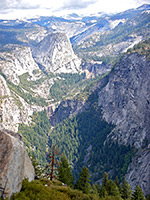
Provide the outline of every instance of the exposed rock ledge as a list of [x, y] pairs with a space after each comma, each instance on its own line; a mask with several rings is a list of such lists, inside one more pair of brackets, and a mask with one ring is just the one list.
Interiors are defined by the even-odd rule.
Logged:
[[[0, 187], [5, 188], [3, 198], [9, 198], [12, 194], [20, 191], [22, 186], [22, 182], [24, 178], [28, 178], [29, 180], [30, 181], [34, 179], [34, 175], [35, 175], [33, 166], [32, 165], [31, 161], [28, 156], [23, 144], [21, 135], [18, 134], [11, 131], [5, 130], [0, 130]], [[0, 197], [2, 196], [2, 192], [0, 189]]]
[[144, 150], [140, 150], [137, 154], [133, 159], [131, 164], [129, 165], [128, 170], [126, 177], [126, 179], [130, 184], [133, 190], [134, 190], [137, 185], [140, 184], [141, 188], [145, 195], [148, 195], [150, 192], [150, 151], [149, 146], [148, 148]]

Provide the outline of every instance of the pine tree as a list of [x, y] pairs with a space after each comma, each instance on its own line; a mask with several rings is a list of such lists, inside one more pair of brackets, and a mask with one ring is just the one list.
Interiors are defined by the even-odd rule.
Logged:
[[130, 199], [132, 195], [131, 187], [128, 182], [124, 179], [121, 186], [121, 197], [124, 199]]
[[102, 185], [105, 186], [106, 186], [106, 185], [108, 181], [108, 174], [105, 172], [103, 175]]
[[120, 193], [118, 188], [114, 181], [110, 180], [108, 180], [105, 187], [107, 192], [109, 196], [120, 196]]
[[91, 187], [91, 191], [89, 192], [92, 194], [96, 194], [94, 195], [99, 196], [99, 191], [98, 191], [100, 186], [97, 184], [93, 184]]
[[119, 189], [120, 191], [120, 184], [118, 176], [116, 176], [115, 181], [115, 183]]
[[100, 198], [104, 197], [104, 199], [107, 195], [108, 197], [108, 194], [106, 190], [106, 187], [102, 185], [99, 191], [99, 196]]
[[48, 156], [49, 161], [44, 170], [45, 172], [45, 177], [50, 178], [50, 180], [53, 180], [53, 178], [57, 179], [56, 172], [58, 169], [58, 164], [59, 166], [58, 161], [56, 157], [57, 156], [59, 156], [60, 155], [59, 150], [56, 146], [57, 145], [53, 145], [51, 150], [49, 152], [47, 158]]
[[108, 181], [108, 174], [106, 172], [103, 174], [102, 185], [100, 189], [99, 194], [100, 197], [104, 197], [108, 196], [107, 190], [106, 189], [106, 185]]
[[70, 166], [69, 165], [67, 158], [65, 154], [63, 154], [60, 159], [60, 163], [59, 163], [60, 165], [58, 169], [58, 180], [59, 180], [64, 183], [68, 185], [69, 186], [73, 186], [73, 177]]
[[87, 193], [85, 194], [89, 193], [90, 187], [89, 181], [90, 183], [89, 176], [90, 178], [89, 173], [89, 171], [87, 167], [83, 167], [81, 171], [80, 176], [77, 182], [76, 183], [75, 188], [80, 190], [84, 192], [82, 193]]
[[145, 197], [142, 191], [140, 186], [138, 185], [137, 185], [133, 194], [132, 199], [133, 200], [145, 200]]

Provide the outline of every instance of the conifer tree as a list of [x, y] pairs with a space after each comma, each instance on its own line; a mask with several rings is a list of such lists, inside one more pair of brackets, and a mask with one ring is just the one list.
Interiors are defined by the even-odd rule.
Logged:
[[118, 176], [116, 176], [115, 181], [115, 183], [119, 189], [120, 191], [120, 184]]
[[121, 187], [121, 197], [126, 200], [126, 199], [130, 199], [132, 195], [131, 187], [127, 181], [126, 181], [124, 177]]
[[108, 181], [108, 174], [105, 172], [103, 175], [102, 185], [105, 186], [106, 186], [106, 185]]
[[99, 192], [98, 191], [100, 186], [97, 184], [93, 184], [91, 187], [91, 192], [89, 193], [93, 194], [92, 193], [96, 195], [97, 196], [99, 196]]
[[108, 195], [111, 196], [120, 196], [120, 193], [118, 188], [114, 181], [110, 180], [108, 180], [105, 187]]
[[102, 197], [100, 198], [104, 197], [104, 199], [107, 195], [108, 197], [108, 194], [106, 190], [105, 186], [102, 185], [99, 191], [99, 197]]
[[56, 146], [57, 145], [53, 145], [51, 150], [49, 152], [47, 158], [48, 156], [49, 161], [44, 170], [45, 172], [45, 177], [50, 178], [50, 180], [53, 180], [53, 178], [57, 179], [56, 173], [58, 169], [58, 165], [59, 165], [57, 158], [55, 157], [60, 155], [59, 150]]
[[89, 176], [90, 178], [89, 173], [89, 172], [88, 168], [84, 166], [81, 171], [80, 176], [77, 182], [76, 183], [75, 188], [80, 190], [84, 192], [82, 193], [87, 193], [85, 194], [89, 193], [90, 187], [89, 181], [90, 183]]
[[59, 163], [60, 165], [58, 169], [58, 180], [59, 180], [64, 183], [68, 185], [69, 186], [73, 186], [73, 176], [71, 171], [71, 167], [69, 165], [67, 158], [65, 154], [62, 154], [61, 158], [60, 159], [60, 163]]
[[137, 185], [133, 194], [132, 199], [133, 200], [145, 200], [145, 197], [140, 186], [138, 185]]
[[108, 194], [106, 190], [106, 185], [108, 181], [108, 174], [106, 172], [103, 174], [102, 185], [99, 192], [99, 196], [102, 197], [106, 197]]

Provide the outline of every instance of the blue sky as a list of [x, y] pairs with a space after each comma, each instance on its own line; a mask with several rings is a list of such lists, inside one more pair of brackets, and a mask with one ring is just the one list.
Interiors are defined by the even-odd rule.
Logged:
[[150, 0], [0, 0], [0, 18], [3, 19], [12, 19], [37, 16], [43, 15], [44, 16], [52, 16], [50, 15], [62, 16], [73, 13], [76, 13], [80, 15], [87, 15], [94, 14], [100, 12], [111, 13], [120, 12], [131, 8], [135, 8], [145, 3], [149, 3], [150, 5]]

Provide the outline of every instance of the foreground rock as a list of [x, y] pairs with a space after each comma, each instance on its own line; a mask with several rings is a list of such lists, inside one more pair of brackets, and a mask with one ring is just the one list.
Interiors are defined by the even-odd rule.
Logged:
[[29, 180], [30, 181], [34, 179], [34, 169], [25, 149], [22, 141], [22, 137], [20, 135], [10, 131], [6, 130], [0, 130], [0, 187], [5, 189], [0, 190], [0, 198], [3, 194], [3, 198], [9, 198], [12, 194], [20, 191], [22, 186], [22, 182], [24, 178], [28, 178]]

